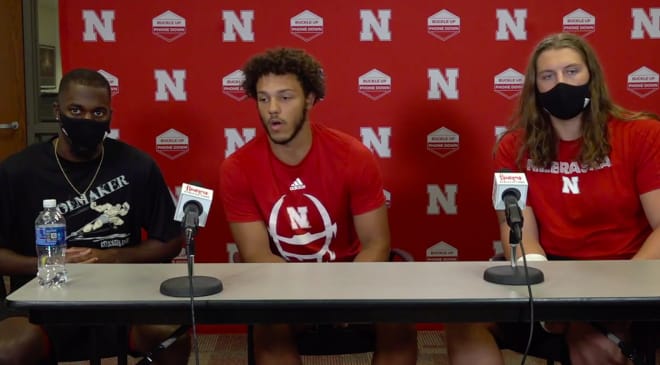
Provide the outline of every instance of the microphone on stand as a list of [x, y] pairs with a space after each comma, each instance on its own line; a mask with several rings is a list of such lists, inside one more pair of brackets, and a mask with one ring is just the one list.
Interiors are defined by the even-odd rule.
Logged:
[[522, 210], [525, 206], [527, 195], [528, 184], [524, 173], [498, 172], [494, 174], [493, 193], [492, 197], [494, 209], [500, 211], [505, 211], [506, 220], [510, 229], [509, 238], [509, 243], [511, 250], [510, 265], [495, 266], [487, 269], [484, 273], [484, 280], [497, 284], [514, 285], [523, 285], [540, 283], [544, 281], [543, 273], [538, 269], [526, 266], [522, 268], [517, 266], [516, 255], [516, 251], [519, 244], [522, 244], [522, 235], [523, 219]]
[[160, 292], [165, 295], [176, 297], [192, 297], [205, 296], [221, 292], [223, 288], [222, 282], [216, 278], [205, 276], [197, 276], [193, 275], [193, 268], [195, 251], [194, 240], [199, 226], [204, 228], [213, 197], [213, 190], [190, 184], [183, 183], [181, 191], [174, 216], [175, 220], [181, 222], [183, 231], [185, 236], [188, 266], [188, 276], [177, 277], [165, 280], [160, 287]]

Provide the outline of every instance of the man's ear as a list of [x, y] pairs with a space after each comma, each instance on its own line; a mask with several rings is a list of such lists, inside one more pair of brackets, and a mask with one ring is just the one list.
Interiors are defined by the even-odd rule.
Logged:
[[309, 110], [314, 105], [316, 101], [316, 97], [315, 93], [311, 92], [306, 96], [306, 109]]
[[53, 113], [56, 119], [59, 120], [60, 118], [60, 111], [59, 104], [56, 100], [52, 105], [53, 109]]

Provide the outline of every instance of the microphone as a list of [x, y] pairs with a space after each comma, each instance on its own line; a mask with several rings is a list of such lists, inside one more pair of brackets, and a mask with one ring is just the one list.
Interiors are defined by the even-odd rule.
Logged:
[[525, 206], [527, 197], [528, 182], [524, 173], [516, 173], [503, 170], [494, 174], [492, 200], [495, 211], [504, 211], [507, 223], [510, 229], [509, 236], [509, 243], [511, 250], [511, 262], [509, 266], [498, 266], [487, 269], [484, 273], [484, 279], [487, 281], [500, 284], [515, 285], [521, 285], [541, 283], [544, 279], [543, 274], [539, 269], [524, 267], [525, 271], [520, 270], [517, 266], [516, 261], [516, 249], [519, 244], [522, 244], [522, 237], [523, 217], [522, 210]]
[[523, 221], [522, 210], [525, 206], [528, 185], [526, 177], [524, 173], [516, 173], [503, 171], [495, 173], [493, 183], [493, 203], [494, 209], [499, 211], [504, 210], [507, 222], [511, 230], [510, 244], [518, 244], [523, 236], [521, 236]]
[[175, 220], [181, 222], [184, 229], [192, 229], [196, 230], [197, 227], [204, 227], [206, 223], [213, 197], [213, 190], [202, 187], [200, 183], [188, 184], [183, 182], [174, 217]]
[[206, 276], [193, 276], [194, 252], [194, 238], [197, 232], [198, 227], [204, 227], [207, 219], [213, 196], [213, 190], [202, 187], [198, 183], [192, 184], [183, 183], [175, 211], [174, 220], [181, 222], [185, 235], [188, 260], [188, 276], [168, 279], [161, 284], [160, 292], [165, 295], [177, 297], [191, 297], [211, 295], [222, 291], [223, 287], [222, 282], [218, 279]]
[[194, 200], [190, 200], [185, 204], [183, 209], [184, 213], [184, 218], [182, 221], [182, 225], [184, 229], [196, 229], [199, 224], [199, 216], [203, 213], [203, 208], [200, 203]]
[[524, 209], [526, 204], [528, 184], [526, 177], [524, 173], [516, 173], [503, 170], [494, 174], [493, 187], [493, 193], [492, 197], [493, 201], [493, 206], [495, 210], [504, 210], [506, 202], [504, 197], [514, 197], [518, 206], [522, 209]]
[[523, 222], [523, 218], [521, 209], [518, 204], [520, 197], [520, 193], [517, 189], [510, 188], [503, 191], [502, 197], [505, 207], [505, 214], [507, 222], [509, 226], [516, 234], [516, 239], [511, 239], [511, 244], [515, 244], [519, 242], [522, 237], [521, 233]]

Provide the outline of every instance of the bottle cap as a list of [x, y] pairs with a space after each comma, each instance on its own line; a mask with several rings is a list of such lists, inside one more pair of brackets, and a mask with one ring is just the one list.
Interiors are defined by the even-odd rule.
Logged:
[[52, 208], [56, 207], [56, 203], [57, 204], [55, 199], [44, 199], [42, 203], [43, 203], [43, 208]]

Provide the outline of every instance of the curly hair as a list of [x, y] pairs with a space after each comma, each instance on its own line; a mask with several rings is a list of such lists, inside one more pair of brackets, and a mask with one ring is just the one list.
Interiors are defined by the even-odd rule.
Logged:
[[299, 81], [306, 97], [310, 92], [315, 95], [315, 102], [321, 99], [325, 96], [325, 83], [322, 69], [320, 63], [313, 57], [301, 49], [283, 48], [275, 48], [253, 57], [245, 64], [242, 70], [245, 76], [243, 87], [249, 97], [256, 99], [257, 94], [256, 87], [258, 80], [263, 76], [269, 74], [281, 75], [292, 74], [296, 76]]
[[538, 43], [529, 60], [526, 71], [523, 87], [514, 119], [509, 131], [523, 130], [525, 135], [524, 141], [519, 151], [516, 162], [518, 166], [522, 168], [522, 158], [526, 150], [534, 166], [547, 167], [556, 157], [558, 141], [551, 124], [549, 113], [541, 106], [538, 100], [538, 91], [536, 83], [538, 57], [545, 51], [552, 49], [570, 48], [577, 52], [585, 63], [590, 75], [589, 86], [591, 101], [588, 108], [583, 111], [581, 128], [583, 139], [581, 150], [578, 156], [578, 162], [591, 167], [596, 166], [603, 162], [610, 152], [611, 148], [608, 138], [608, 132], [607, 122], [612, 117], [628, 121], [646, 118], [657, 119], [657, 115], [645, 112], [634, 112], [623, 108], [612, 101], [605, 80], [604, 74], [594, 50], [582, 37], [568, 33], [557, 33], [549, 36]]

